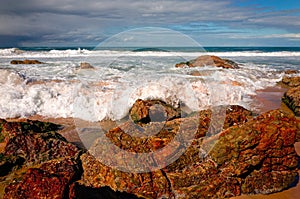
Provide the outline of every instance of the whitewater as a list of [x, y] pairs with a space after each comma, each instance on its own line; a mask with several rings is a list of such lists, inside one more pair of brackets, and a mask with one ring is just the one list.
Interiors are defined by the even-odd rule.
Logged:
[[[148, 50], [108, 49], [78, 49], [22, 50], [15, 48], [0, 49], [0, 118], [7, 118], [26, 117], [34, 115], [41, 115], [47, 117], [69, 117], [78, 118], [89, 121], [100, 121], [106, 119], [119, 120], [126, 116], [133, 103], [138, 99], [160, 99], [175, 106], [185, 106], [189, 112], [206, 109], [213, 106], [238, 104], [255, 111], [256, 107], [251, 104], [251, 96], [255, 95], [255, 91], [261, 89], [272, 86], [282, 79], [285, 69], [299, 69], [298, 61], [300, 57], [300, 51], [261, 51], [256, 49], [241, 51], [232, 49], [206, 52], [194, 50], [182, 50], [178, 48], [166, 51], [152, 49]], [[176, 68], [175, 64], [184, 61], [190, 60], [205, 54], [220, 56], [222, 58], [228, 58], [239, 63], [241, 69], [225, 69], [208, 66], [200, 68]], [[11, 65], [10, 60], [16, 60], [32, 59], [38, 59], [46, 64], [34, 65]], [[78, 66], [83, 62], [89, 62], [95, 69], [82, 69]], [[196, 70], [200, 75], [194, 76]]]

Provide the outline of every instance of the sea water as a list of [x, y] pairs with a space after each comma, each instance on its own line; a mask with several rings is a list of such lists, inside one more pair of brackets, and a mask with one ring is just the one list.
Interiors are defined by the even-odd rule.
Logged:
[[[138, 99], [160, 99], [176, 106], [184, 104], [190, 112], [209, 108], [213, 106], [239, 104], [251, 110], [256, 109], [251, 103], [251, 96], [255, 95], [256, 90], [272, 86], [282, 79], [285, 70], [290, 69], [299, 70], [300, 48], [268, 47], [212, 47], [204, 48], [205, 52], [196, 48], [168, 48], [163, 50], [148, 48], [139, 49], [121, 48], [102, 49], [82, 48], [25, 48], [21, 49], [11, 48], [0, 49], [0, 118], [6, 118], [25, 117], [37, 114], [48, 117], [72, 117], [92, 121], [99, 121], [105, 119], [117, 120], [126, 116], [133, 103]], [[206, 54], [214, 55], [233, 60], [240, 65], [240, 69], [226, 69], [209, 66], [198, 68], [176, 68], [175, 64], [180, 62], [187, 61]], [[45, 64], [33, 65], [13, 65], [9, 62], [15, 59], [19, 60], [28, 59], [37, 59]], [[96, 69], [79, 69], [80, 62], [88, 62]], [[196, 71], [200, 74], [197, 76], [191, 75]]]

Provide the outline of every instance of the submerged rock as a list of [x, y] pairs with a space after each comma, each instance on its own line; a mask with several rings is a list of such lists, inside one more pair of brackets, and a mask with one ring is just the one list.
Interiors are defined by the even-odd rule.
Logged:
[[220, 57], [208, 55], [202, 55], [204, 56], [199, 56], [199, 57], [193, 60], [187, 61], [189, 62], [184, 62], [176, 64], [177, 69], [178, 68], [187, 67], [198, 67], [211, 66], [220, 67], [228, 69], [235, 69], [239, 68], [238, 64], [231, 60], [225, 59], [220, 58]]
[[80, 65], [80, 67], [78, 68], [83, 69], [95, 69], [94, 66], [93, 67], [90, 63], [86, 62], [81, 62]]
[[291, 70], [285, 70], [284, 73], [288, 75], [293, 74], [297, 74], [300, 72], [297, 70], [289, 69]]
[[30, 60], [24, 59], [26, 60], [13, 60], [9, 63], [14, 64], [44, 64], [44, 63], [37, 60]]

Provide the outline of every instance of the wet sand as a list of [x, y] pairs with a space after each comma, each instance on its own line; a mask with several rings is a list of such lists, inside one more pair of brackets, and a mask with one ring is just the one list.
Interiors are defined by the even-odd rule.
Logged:
[[251, 98], [253, 99], [252, 105], [258, 110], [256, 110], [259, 114], [272, 110], [280, 108], [290, 113], [292, 112], [283, 104], [281, 99], [284, 94], [287, 90], [287, 88], [285, 88], [279, 85], [277, 85], [273, 87], [269, 87], [261, 90], [257, 90], [255, 95]]

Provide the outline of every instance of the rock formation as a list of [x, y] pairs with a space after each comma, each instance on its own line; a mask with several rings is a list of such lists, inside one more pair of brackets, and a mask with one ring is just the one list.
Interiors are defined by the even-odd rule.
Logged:
[[44, 64], [44, 63], [37, 60], [30, 60], [24, 59], [26, 60], [13, 60], [9, 63], [11, 64], [15, 64], [13, 65], [20, 64]]
[[175, 118], [179, 118], [181, 115], [180, 111], [178, 108], [176, 109], [171, 106], [160, 100], [147, 100], [145, 101], [140, 99], [135, 102], [130, 110], [129, 114], [132, 120], [137, 123], [148, 123], [152, 121], [153, 122], [162, 122], [171, 120]]
[[69, 143], [61, 136], [56, 132], [60, 127], [50, 123], [37, 122], [33, 121], [19, 122], [7, 122], [1, 119], [0, 124], [0, 179], [0, 187], [6, 187], [5, 190], [4, 198], [17, 198], [63, 198], [67, 192], [69, 184], [80, 177], [80, 167], [76, 158], [81, 152], [77, 147]]
[[[173, 157], [176, 153], [183, 152], [178, 158], [161, 168], [143, 173], [125, 172], [106, 165], [88, 152], [84, 152], [65, 140], [57, 131], [61, 126], [36, 121], [14, 122], [0, 121], [0, 190], [4, 191], [4, 198], [99, 198], [121, 198], [126, 199], [139, 198], [226, 198], [243, 194], [268, 194], [284, 190], [297, 183], [298, 177], [297, 169], [299, 160], [293, 144], [300, 139], [299, 123], [294, 117], [278, 110], [271, 111], [256, 117], [249, 111], [240, 106], [218, 107], [226, 110], [226, 116], [224, 120], [218, 120], [218, 109], [210, 110], [205, 110], [183, 117], [179, 115], [179, 110], [159, 100], [137, 100], [129, 114], [137, 119], [129, 120], [101, 135], [108, 138], [113, 144], [126, 151], [138, 153], [145, 153], [154, 152], [166, 146], [175, 140], [173, 145], [174, 153], [167, 152], [161, 157]], [[119, 156], [111, 148], [109, 153], [103, 154], [103, 158], [113, 159]], [[106, 143], [101, 143], [92, 145], [91, 151], [102, 148]], [[147, 120], [153, 112], [160, 120]], [[213, 127], [219, 122], [224, 127], [220, 129]], [[149, 160], [154, 158], [158, 161], [165, 161], [154, 155]], [[147, 165], [143, 160], [136, 166]], [[144, 137], [134, 136], [144, 132]], [[179, 140], [174, 138], [180, 132]]]
[[[293, 146], [296, 140], [296, 135], [299, 131], [295, 118], [277, 110], [269, 112], [255, 118], [247, 111], [240, 107], [236, 106], [228, 108], [224, 126], [226, 130], [203, 140], [210, 123], [211, 111], [202, 111], [199, 116], [183, 119], [175, 119], [166, 122], [163, 128], [155, 136], [148, 138], [136, 138], [126, 134], [129, 131], [140, 131], [140, 127], [135, 129], [128, 123], [111, 130], [106, 135], [116, 146], [132, 152], [143, 153], [159, 149], [167, 145], [176, 134], [183, 120], [198, 121], [199, 126], [195, 137], [191, 144], [179, 159], [162, 169], [146, 173], [133, 173], [123, 172], [105, 165], [88, 153], [81, 156], [83, 171], [82, 183], [94, 188], [109, 187], [115, 191], [125, 192], [146, 198], [223, 198], [245, 194], [270, 193], [277, 192], [290, 187], [298, 178], [297, 168], [298, 164], [298, 157]], [[205, 149], [211, 148], [204, 153], [199, 147]], [[186, 128], [184, 133], [189, 134], [190, 129]], [[178, 151], [182, 147], [182, 143], [178, 143]], [[112, 158], [109, 154], [104, 158]], [[139, 164], [146, 164], [144, 161]]]
[[219, 57], [215, 56], [207, 55], [202, 55], [204, 56], [199, 56], [199, 57], [193, 60], [191, 60], [187, 62], [183, 62], [176, 64], [177, 69], [178, 68], [189, 67], [197, 67], [212, 66], [224, 68], [229, 69], [235, 69], [239, 68], [238, 64], [233, 61], [227, 59], [223, 59]]
[[300, 86], [300, 76], [291, 76], [285, 75], [282, 80], [282, 83], [290, 87], [295, 87]]
[[[282, 80], [281, 83], [286, 87], [288, 87], [288, 89], [285, 93], [282, 99], [282, 101], [297, 115], [295, 116], [300, 116], [300, 77], [299, 75], [295, 75], [299, 71], [288, 71], [288, 75], [285, 75]], [[292, 75], [289, 74], [293, 73], [292, 74]]]
[[86, 62], [82, 62], [81, 61], [80, 66], [79, 68], [82, 69], [95, 69], [90, 63]]

